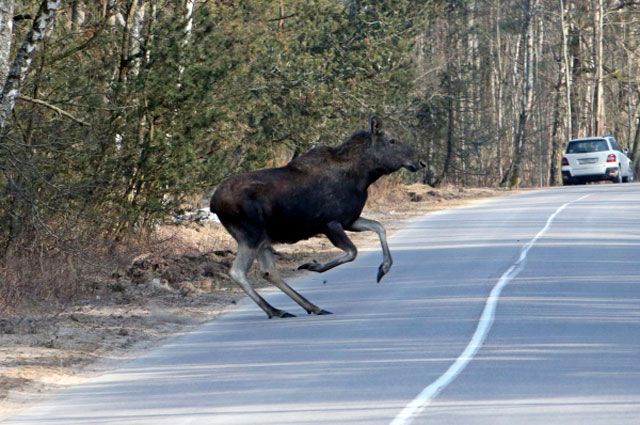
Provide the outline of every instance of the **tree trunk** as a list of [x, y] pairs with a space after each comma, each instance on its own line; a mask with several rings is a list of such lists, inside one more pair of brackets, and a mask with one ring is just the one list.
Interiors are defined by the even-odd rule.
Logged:
[[[556, 87], [556, 92], [554, 104], [554, 116], [552, 125], [551, 138], [552, 146], [550, 158], [549, 177], [549, 185], [554, 186], [561, 185], [562, 181], [561, 174], [561, 165], [562, 149], [565, 141], [561, 138], [558, 130], [560, 126], [561, 112], [561, 97], [563, 77], [566, 78], [566, 73], [558, 72], [558, 81]], [[570, 122], [570, 115], [567, 120]]]
[[195, 6], [195, 0], [186, 0], [185, 5], [185, 21], [186, 19], [184, 45], [188, 44], [191, 36], [193, 24], [193, 14]]
[[[532, 133], [537, 135], [538, 159], [538, 183], [539, 187], [543, 187], [547, 185], [547, 180], [549, 173], [549, 167], [547, 163], [552, 144], [552, 139], [543, 136], [546, 130], [549, 126], [545, 119], [543, 108], [539, 107], [536, 111], [535, 127]], [[544, 18], [537, 21], [538, 27], [535, 44], [534, 45], [534, 54], [532, 68], [534, 71], [532, 82], [532, 94], [535, 89], [534, 84], [539, 80], [540, 70], [540, 64], [544, 54], [543, 49], [545, 42], [546, 29]], [[556, 94], [561, 87], [556, 86]]]
[[55, 1], [45, 0], [41, 3], [39, 10], [36, 15], [31, 28], [28, 32], [22, 45], [17, 52], [14, 61], [10, 68], [0, 96], [0, 138], [4, 133], [7, 122], [14, 107], [16, 98], [20, 93], [22, 83], [26, 77], [36, 50], [38, 46], [44, 38], [46, 30], [53, 21], [55, 17], [55, 13], [60, 3], [60, 0]]
[[139, 0], [130, 0], [126, 6], [126, 11], [124, 19], [124, 26], [121, 40], [120, 55], [120, 60], [118, 65], [117, 78], [117, 82], [125, 86], [127, 82], [129, 72], [134, 64], [132, 62], [132, 44], [134, 44], [133, 37], [133, 26], [137, 10], [139, 6]]
[[448, 99], [447, 137], [446, 144], [446, 155], [442, 174], [438, 180], [436, 186], [442, 183], [447, 177], [451, 171], [451, 166], [453, 161], [454, 143], [454, 132], [455, 124], [454, 103], [453, 98], [451, 94], [449, 94]]
[[73, 0], [71, 4], [71, 8], [70, 27], [71, 31], [75, 34], [79, 29], [84, 21], [85, 17], [84, 5], [83, 5], [81, 0]]
[[[562, 55], [564, 79], [565, 97], [565, 104], [566, 108], [565, 117], [566, 137], [569, 139], [573, 138], [572, 115], [572, 105], [571, 101], [572, 97], [572, 76], [571, 63], [569, 59], [569, 20], [568, 7], [566, 12], [564, 0], [560, 0], [561, 25], [562, 35]], [[566, 0], [568, 5], [570, 0]]]
[[4, 86], [9, 70], [12, 39], [14, 2], [13, 0], [0, 0], [0, 87]]
[[[571, 115], [570, 124], [572, 132], [568, 134], [569, 138], [579, 137], [580, 135], [585, 133], [585, 127], [583, 122], [580, 118], [581, 102], [582, 98], [579, 89], [583, 74], [583, 62], [581, 58], [582, 42], [582, 33], [579, 27], [575, 25], [569, 25], [569, 20], [567, 19], [567, 30], [569, 31], [567, 42], [569, 50], [571, 77], [570, 79], [571, 85], [569, 104]], [[571, 3], [569, 0], [566, 4], [567, 8], [567, 18], [575, 16], [579, 17], [582, 11], [576, 9], [576, 3]], [[575, 14], [568, 15], [571, 10], [575, 10]]]
[[604, 0], [596, 0], [594, 7], [594, 49], [595, 75], [593, 99], [594, 126], [592, 131], [594, 135], [603, 135], [606, 127], [605, 116], [603, 62], [604, 16]]
[[455, 116], [454, 111], [455, 107], [450, 78], [448, 74], [445, 78], [445, 83], [447, 91], [447, 127], [446, 150], [446, 154], [442, 172], [438, 178], [434, 181], [433, 186], [436, 187], [443, 183], [450, 173], [453, 160], [454, 148], [454, 140]]
[[145, 20], [147, 5], [143, 0], [137, 0], [138, 4], [133, 13], [131, 29], [131, 45], [129, 51], [129, 55], [131, 58], [131, 73], [135, 76], [139, 75], [143, 57], [143, 48], [145, 41], [142, 33], [143, 25]]
[[[190, 42], [192, 34], [193, 26], [193, 15], [195, 4], [195, 0], [186, 0], [184, 4], [184, 18], [185, 22], [184, 33], [184, 37], [181, 43], [182, 50], [186, 49]], [[185, 69], [184, 63], [180, 63], [179, 66], [178, 87], [181, 87], [181, 79]]]
[[526, 0], [523, 5], [524, 11], [524, 17], [522, 29], [522, 34], [524, 39], [524, 43], [522, 81], [522, 90], [519, 115], [514, 137], [513, 159], [511, 165], [502, 180], [501, 184], [510, 188], [519, 187], [521, 176], [521, 171], [523, 156], [523, 152], [527, 134], [526, 131], [527, 123], [533, 100], [533, 33], [534, 27], [531, 23], [536, 9], [536, 4], [537, 0]]
[[500, 19], [501, 1], [498, 0], [496, 5], [495, 28], [496, 35], [495, 60], [493, 84], [496, 89], [494, 99], [496, 118], [496, 124], [495, 137], [497, 146], [496, 150], [497, 160], [497, 174], [499, 179], [503, 175], [502, 144], [503, 118], [503, 103], [504, 101], [502, 80], [503, 72], [502, 47], [500, 25]]
[[640, 146], [640, 116], [638, 116], [636, 120], [636, 124], [635, 133], [633, 140], [631, 153], [631, 157], [635, 162], [640, 163], [640, 158], [638, 158], [638, 150]]

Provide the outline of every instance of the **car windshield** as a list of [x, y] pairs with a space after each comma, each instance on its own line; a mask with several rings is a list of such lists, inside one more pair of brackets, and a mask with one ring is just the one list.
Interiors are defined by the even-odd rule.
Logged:
[[605, 140], [601, 139], [593, 139], [595, 140], [590, 140], [574, 141], [570, 142], [567, 147], [566, 153], [572, 154], [585, 153], [598, 152], [605, 151], [609, 150], [608, 146]]

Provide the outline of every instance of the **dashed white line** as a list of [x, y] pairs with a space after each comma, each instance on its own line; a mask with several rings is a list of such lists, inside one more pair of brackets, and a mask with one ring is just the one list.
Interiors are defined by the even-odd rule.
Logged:
[[423, 411], [443, 389], [447, 387], [466, 367], [474, 357], [484, 342], [494, 320], [497, 303], [504, 287], [521, 272], [524, 267], [528, 252], [539, 238], [547, 231], [558, 214], [571, 204], [582, 200], [591, 195], [586, 195], [562, 205], [549, 217], [545, 225], [521, 250], [518, 260], [505, 271], [489, 294], [474, 334], [465, 349], [452, 365], [437, 379], [422, 390], [393, 420], [389, 425], [409, 425], [417, 415]]

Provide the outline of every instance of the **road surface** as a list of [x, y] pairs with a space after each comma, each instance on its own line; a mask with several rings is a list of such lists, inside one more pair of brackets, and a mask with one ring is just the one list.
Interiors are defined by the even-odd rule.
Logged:
[[381, 256], [379, 248], [361, 253], [356, 261], [321, 275], [313, 274], [295, 283], [296, 288], [334, 316], [308, 316], [282, 294], [270, 291], [266, 296], [275, 305], [300, 316], [292, 319], [267, 319], [254, 303], [244, 302], [228, 314], [102, 377], [63, 391], [47, 401], [6, 421], [2, 425], [49, 424], [221, 424], [226, 425], [397, 424], [510, 424], [607, 424], [640, 424], [640, 184], [606, 184], [537, 191], [477, 202], [472, 206], [430, 214], [415, 221], [391, 238], [391, 250], [396, 262], [381, 284], [374, 283]]

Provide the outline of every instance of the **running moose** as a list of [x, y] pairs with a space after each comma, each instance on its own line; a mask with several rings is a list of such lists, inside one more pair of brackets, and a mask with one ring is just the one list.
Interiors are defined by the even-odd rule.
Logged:
[[383, 253], [383, 261], [378, 269], [377, 282], [390, 270], [392, 262], [384, 228], [379, 222], [359, 217], [367, 199], [367, 188], [380, 177], [394, 172], [403, 167], [414, 172], [426, 165], [416, 157], [416, 151], [412, 146], [401, 143], [383, 130], [381, 120], [375, 116], [370, 119], [370, 129], [356, 132], [340, 145], [333, 147], [321, 146], [297, 157], [283, 167], [248, 172], [229, 177], [220, 184], [211, 199], [211, 211], [217, 214], [222, 224], [238, 243], [237, 255], [229, 275], [269, 317], [295, 317], [290, 313], [273, 307], [254, 290], [246, 275], [256, 257], [266, 279], [289, 296], [310, 314], [322, 315], [331, 313], [313, 304], [289, 286], [280, 276], [276, 268], [272, 243], [293, 243], [321, 234], [327, 235], [332, 244], [345, 252], [325, 264], [314, 261], [302, 265], [298, 268], [320, 273], [356, 259], [357, 249], [344, 231], [374, 231], [379, 237]]

